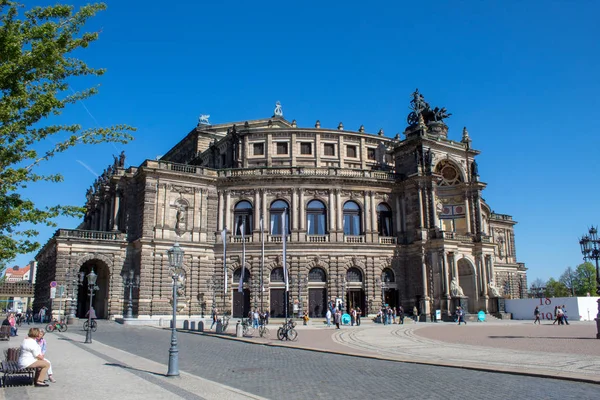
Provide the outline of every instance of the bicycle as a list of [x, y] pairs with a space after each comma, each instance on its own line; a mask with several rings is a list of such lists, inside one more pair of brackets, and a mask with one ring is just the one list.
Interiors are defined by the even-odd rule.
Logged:
[[[95, 332], [97, 329], [97, 324], [96, 320], [92, 319], [91, 322], [91, 328], [92, 332]], [[90, 326], [88, 320], [86, 320], [83, 325], [83, 328], [86, 332]]]
[[252, 325], [252, 320], [248, 318], [249, 319], [246, 319], [242, 318], [241, 325], [242, 325], [243, 333], [244, 336], [252, 336], [254, 332], [254, 329]]
[[46, 332], [54, 332], [52, 331], [57, 330], [60, 332], [66, 332], [68, 328], [67, 325], [66, 321], [59, 321], [55, 319], [45, 327]]
[[261, 319], [261, 321], [258, 330], [260, 338], [261, 337], [268, 337], [269, 335], [269, 330], [266, 325], [264, 319]]
[[277, 335], [279, 340], [286, 340], [295, 341], [297, 338], [297, 331], [293, 328], [295, 328], [296, 324], [294, 321], [290, 320], [286, 322], [284, 322], [283, 326], [278, 329]]

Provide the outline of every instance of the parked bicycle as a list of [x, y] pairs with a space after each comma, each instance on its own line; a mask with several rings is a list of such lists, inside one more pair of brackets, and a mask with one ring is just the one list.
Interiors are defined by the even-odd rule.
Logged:
[[269, 335], [269, 330], [266, 325], [264, 317], [260, 319], [260, 324], [258, 330], [260, 338], [261, 337], [268, 337]]
[[66, 321], [59, 321], [55, 319], [45, 327], [46, 332], [54, 332], [52, 331], [57, 330], [60, 332], [64, 332], [68, 330]]
[[[97, 328], [97, 324], [96, 320], [92, 319], [91, 322], [91, 328], [92, 332], [95, 332]], [[85, 320], [83, 325], [83, 329], [86, 331], [88, 330], [90, 325], [89, 324], [88, 320]]]
[[293, 328], [295, 328], [296, 324], [294, 321], [290, 320], [285, 322], [284, 322], [283, 326], [278, 329], [277, 334], [279, 340], [286, 340], [295, 341], [297, 338], [297, 331]]
[[252, 336], [254, 332], [254, 329], [252, 325], [252, 320], [249, 318], [242, 318], [241, 325], [242, 325], [243, 333], [244, 336]]

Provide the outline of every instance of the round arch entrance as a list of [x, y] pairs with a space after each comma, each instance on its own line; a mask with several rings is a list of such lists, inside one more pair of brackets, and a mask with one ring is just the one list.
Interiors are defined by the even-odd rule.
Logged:
[[94, 292], [92, 307], [93, 306], [98, 319], [107, 319], [109, 314], [108, 305], [109, 281], [110, 272], [108, 266], [104, 261], [97, 259], [92, 259], [85, 262], [79, 269], [79, 273], [84, 273], [83, 285], [79, 286], [77, 300], [76, 316], [83, 319], [90, 307], [90, 292], [88, 288], [87, 275], [93, 270], [97, 275], [96, 285], [99, 289]]
[[475, 278], [476, 278], [473, 266], [468, 259], [464, 258], [459, 259], [457, 263], [459, 279], [459, 284], [463, 291], [464, 295], [468, 297], [468, 312], [473, 313], [477, 312], [477, 306], [476, 302], [477, 298], [476, 293], [476, 287]]

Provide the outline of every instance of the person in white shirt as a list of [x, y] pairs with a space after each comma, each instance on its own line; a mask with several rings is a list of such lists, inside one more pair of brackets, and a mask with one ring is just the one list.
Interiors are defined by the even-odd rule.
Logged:
[[326, 313], [326, 317], [327, 327], [330, 327], [331, 325], [331, 318], [332, 316], [331, 309], [328, 308]]
[[47, 377], [50, 366], [49, 362], [45, 360], [40, 347], [36, 340], [40, 335], [40, 330], [37, 328], [30, 328], [27, 336], [23, 341], [20, 348], [20, 354], [18, 362], [20, 368], [36, 368], [36, 371], [34, 379], [35, 386], [40, 387], [45, 387], [50, 386], [43, 381]]

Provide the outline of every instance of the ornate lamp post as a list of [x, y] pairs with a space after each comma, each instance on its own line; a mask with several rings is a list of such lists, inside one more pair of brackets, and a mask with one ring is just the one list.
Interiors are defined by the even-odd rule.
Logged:
[[384, 307], [385, 303], [385, 291], [388, 287], [389, 281], [389, 277], [387, 276], [382, 275], [381, 279], [379, 278], [377, 278], [377, 283], [381, 285], [382, 301], [382, 308]]
[[[588, 234], [583, 236], [580, 240], [581, 251], [582, 251], [584, 261], [588, 262], [595, 261], [596, 271], [596, 294], [600, 296], [600, 270], [599, 266], [600, 252], [600, 240], [597, 234], [598, 233], [597, 228], [591, 227], [588, 232]], [[598, 312], [595, 319], [597, 326], [597, 333], [596, 338], [600, 340], [600, 298], [598, 301]]]
[[93, 301], [94, 291], [99, 290], [99, 288], [96, 284], [97, 276], [92, 269], [90, 273], [85, 276], [85, 272], [80, 272], [80, 285], [83, 285], [84, 277], [88, 277], [87, 278], [87, 283], [89, 292], [90, 300], [90, 304], [88, 312], [88, 328], [86, 332], [85, 344], [92, 344], [92, 325]]
[[124, 317], [129, 319], [133, 318], [133, 311], [132, 292], [133, 288], [139, 288], [140, 280], [140, 275], [135, 276], [135, 273], [133, 269], [130, 269], [128, 272], [124, 271], [122, 272], [121, 276], [123, 280], [123, 284], [124, 288], [129, 289], [129, 297], [126, 316]]
[[167, 376], [179, 376], [178, 359], [178, 348], [176, 326], [177, 302], [177, 287], [183, 272], [183, 261], [184, 251], [180, 248], [178, 243], [175, 243], [171, 249], [167, 251], [169, 264], [169, 269], [173, 282], [173, 312], [171, 332], [171, 345], [169, 351], [169, 359]]

